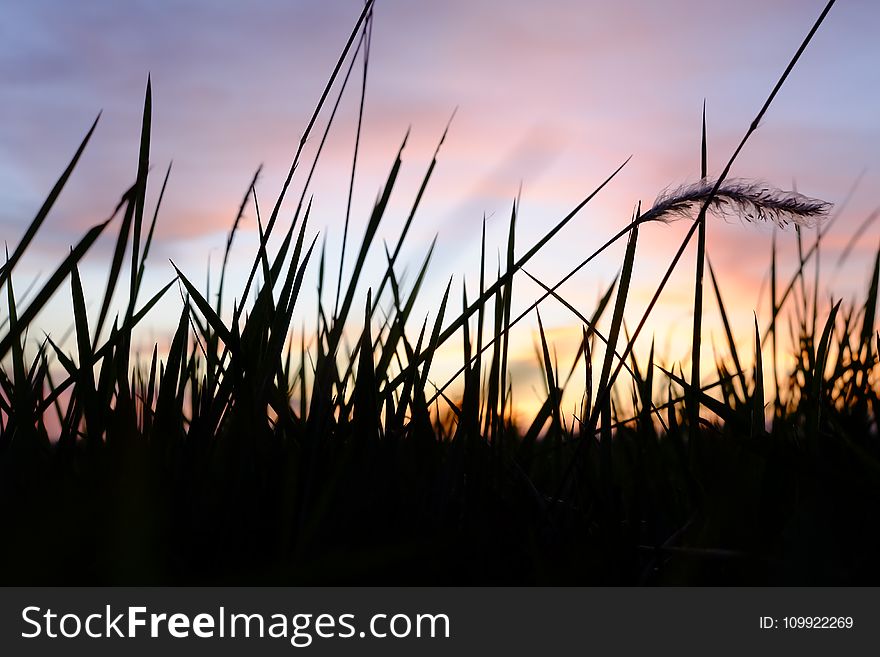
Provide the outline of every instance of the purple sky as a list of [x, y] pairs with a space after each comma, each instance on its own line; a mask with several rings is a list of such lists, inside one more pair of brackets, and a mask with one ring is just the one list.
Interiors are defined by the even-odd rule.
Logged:
[[[451, 274], [474, 285], [481, 216], [488, 215], [492, 264], [504, 244], [511, 201], [522, 183], [523, 197], [517, 236], [520, 253], [631, 154], [635, 156], [621, 174], [530, 267], [530, 272], [552, 283], [628, 220], [637, 201], [649, 206], [659, 190], [698, 178], [700, 108], [707, 101], [710, 172], [718, 173], [824, 5], [823, 0], [548, 1], [450, 0], [443, 2], [377, 0], [360, 161], [354, 200], [352, 236], [359, 240], [372, 203], [408, 126], [413, 126], [391, 212], [378, 238], [394, 239], [452, 108], [459, 109], [403, 257], [415, 268], [436, 232], [440, 235], [426, 298], [437, 299]], [[104, 112], [95, 137], [30, 254], [15, 272], [19, 293], [36, 274], [43, 277], [87, 227], [105, 218], [134, 177], [144, 85], [151, 72], [154, 98], [151, 204], [169, 160], [175, 160], [147, 284], [153, 289], [171, 278], [170, 256], [196, 281], [203, 281], [209, 253], [216, 272], [229, 225], [256, 166], [265, 164], [257, 192], [268, 213], [315, 102], [362, 5], [356, 0], [51, 2], [33, 0], [6, 2], [0, 29], [0, 57], [4, 114], [0, 127], [0, 234], [14, 246], [99, 110]], [[862, 291], [877, 241], [877, 227], [868, 231], [845, 268], [833, 275], [835, 252], [877, 204], [880, 175], [880, 4], [870, 0], [841, 0], [831, 13], [732, 171], [839, 204], [862, 171], [862, 182], [828, 239], [825, 266], [836, 295]], [[747, 331], [769, 261], [771, 229], [718, 221], [709, 230], [709, 252], [728, 296], [734, 323]], [[327, 238], [329, 263], [338, 254], [356, 117], [357, 85], [350, 86], [312, 188], [316, 198], [312, 226]], [[648, 226], [641, 235], [629, 322], [634, 323], [688, 226]], [[670, 345], [669, 358], [686, 360], [693, 261], [685, 259], [649, 329]], [[562, 292], [586, 313], [620, 266], [622, 245], [579, 275]], [[567, 311], [549, 304], [543, 313], [562, 355], [580, 330]], [[113, 242], [106, 238], [82, 267], [100, 295]], [[240, 274], [252, 252], [256, 231], [253, 211], [247, 213], [232, 270]], [[49, 332], [66, 329], [70, 302], [61, 294], [43, 320]], [[161, 334], [180, 301], [172, 298], [149, 327], [145, 342]], [[794, 268], [794, 233], [780, 233], [781, 271]], [[518, 336], [523, 368], [531, 367], [532, 320]], [[537, 288], [523, 281], [519, 306], [533, 299]], [[365, 277], [383, 265], [380, 245]]]

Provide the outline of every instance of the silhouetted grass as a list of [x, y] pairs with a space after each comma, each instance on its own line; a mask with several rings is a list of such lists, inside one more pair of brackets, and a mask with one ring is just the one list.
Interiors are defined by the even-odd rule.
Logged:
[[[620, 169], [518, 258], [515, 231], [519, 202], [513, 202], [503, 268], [488, 278], [484, 224], [479, 292], [471, 302], [463, 285], [459, 312], [451, 281], [416, 336], [406, 329], [428, 273], [433, 244], [408, 288], [397, 275], [398, 257], [437, 161], [435, 152], [379, 284], [360, 299], [361, 275], [402, 166], [399, 151], [357, 247], [348, 281], [340, 280], [332, 303], [324, 296], [325, 251], [319, 253], [317, 325], [295, 345], [290, 337], [307, 269], [315, 267], [317, 235], [310, 234], [306, 183], [289, 226], [279, 222], [281, 205], [321, 111], [343, 70], [340, 97], [361, 48], [366, 62], [372, 14], [367, 2], [308, 124], [281, 193], [264, 225], [252, 181], [227, 239], [216, 302], [175, 267], [177, 277], [143, 303], [140, 289], [162, 194], [141, 247], [150, 157], [151, 92], [148, 82], [135, 183], [123, 196], [110, 219], [92, 228], [24, 307], [17, 307], [13, 271], [48, 215], [96, 126], [92, 128], [0, 273], [8, 310], [0, 347], [0, 492], [0, 578], [5, 583], [436, 583], [685, 583], [878, 583], [880, 447], [877, 428], [879, 335], [875, 331], [880, 251], [862, 302], [836, 302], [825, 317], [819, 314], [818, 281], [805, 275], [831, 222], [821, 225], [808, 249], [798, 231], [800, 266], [789, 281], [778, 281], [774, 242], [771, 261], [771, 317], [763, 332], [756, 316], [754, 337], [734, 335], [705, 241], [707, 211], [729, 205], [764, 218], [820, 217], [828, 207], [726, 178], [731, 166], [829, 9], [830, 1], [717, 180], [707, 181], [705, 121], [700, 184], [668, 193], [553, 285], [545, 284], [523, 268]], [[632, 354], [637, 338], [695, 231], [698, 241], [691, 376], [655, 361], [653, 345], [642, 367]], [[642, 225], [688, 210], [696, 217], [633, 333], [624, 322]], [[518, 425], [508, 367], [510, 329], [526, 317], [535, 317], [540, 341], [538, 362], [547, 395], [532, 422]], [[604, 250], [626, 237], [622, 270], [588, 317], [556, 290]], [[146, 363], [132, 348], [132, 332], [175, 282], [186, 297], [166, 357], [155, 348]], [[261, 240], [237, 303], [229, 312], [221, 306], [228, 257], [243, 211], [255, 203]], [[26, 360], [27, 328], [64, 283], [69, 284], [76, 350], [69, 354], [48, 335]], [[98, 237], [121, 214], [116, 243], [96, 322], [90, 315], [77, 265]], [[551, 296], [583, 323], [582, 341], [567, 371], [555, 359], [537, 308]], [[727, 357], [716, 359], [713, 381], [700, 381], [704, 265], [725, 333]], [[451, 340], [461, 345], [461, 366], [454, 378], [438, 386], [431, 368], [439, 348]], [[512, 318], [513, 284], [521, 271], [543, 288], [540, 299]], [[125, 312], [103, 331], [127, 252], [131, 271]], [[566, 414], [560, 402], [581, 362], [586, 372], [579, 410]], [[797, 347], [790, 362], [778, 358], [777, 332], [788, 328]], [[357, 324], [361, 335], [349, 349], [344, 332]], [[767, 366], [774, 375], [772, 401], [763, 387]], [[764, 363], [761, 344], [771, 337], [773, 360]], [[284, 230], [278, 251], [269, 253], [274, 229]], [[250, 293], [259, 272], [263, 286]]]

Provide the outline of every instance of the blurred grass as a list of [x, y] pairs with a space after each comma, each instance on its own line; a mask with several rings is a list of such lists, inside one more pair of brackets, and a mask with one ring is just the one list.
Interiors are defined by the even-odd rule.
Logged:
[[[799, 267], [789, 281], [778, 281], [775, 242], [771, 253], [771, 319], [762, 327], [756, 315], [754, 336], [735, 336], [706, 246], [706, 210], [741, 150], [831, 6], [830, 2], [777, 84], [718, 179], [632, 334], [624, 321], [637, 252], [642, 212], [553, 286], [529, 274], [523, 267], [617, 174], [618, 169], [517, 259], [518, 198], [512, 205], [506, 250], [493, 279], [489, 276], [483, 223], [479, 289], [472, 302], [463, 283], [460, 312], [451, 310], [452, 279], [414, 339], [406, 328], [429, 271], [433, 244], [410, 284], [398, 277], [398, 257], [437, 161], [444, 134], [424, 177], [381, 279], [361, 300], [362, 273], [400, 172], [403, 142], [367, 223], [347, 281], [339, 280], [334, 300], [325, 299], [324, 272], [328, 254], [320, 248], [317, 322], [295, 345], [290, 333], [319, 237], [309, 232], [308, 181], [277, 251], [270, 253], [270, 238], [306, 142], [335, 85], [339, 92], [323, 133], [325, 138], [359, 52], [363, 57], [362, 112], [372, 13], [368, 1], [340, 57], [300, 143], [283, 189], [264, 225], [252, 180], [227, 239], [216, 302], [175, 266], [176, 277], [141, 305], [141, 284], [163, 193], [143, 239], [153, 99], [148, 81], [135, 181], [109, 219], [90, 230], [24, 307], [17, 306], [13, 271], [52, 209], [96, 126], [90, 131], [0, 272], [7, 308], [0, 341], [0, 454], [0, 580], [7, 584], [336, 583], [855, 584], [878, 583], [880, 460], [876, 315], [880, 250], [861, 301], [835, 302], [826, 316], [819, 315], [819, 272], [810, 284], [804, 270], [819, 254], [823, 227], [809, 246], [798, 231]], [[637, 338], [695, 231], [698, 235], [691, 376], [655, 361], [653, 344], [642, 368], [633, 354]], [[510, 329], [535, 310], [544, 396], [536, 417], [518, 421], [509, 369]], [[625, 236], [626, 250], [620, 274], [587, 314], [557, 292], [560, 285]], [[244, 288], [230, 312], [220, 304], [230, 250], [243, 212], [252, 201], [257, 212], [261, 240]], [[166, 357], [155, 347], [146, 363], [132, 347], [132, 331], [176, 282], [184, 303]], [[26, 359], [28, 330], [47, 302], [69, 280], [76, 349], [69, 354], [48, 335]], [[90, 317], [78, 265], [98, 237], [122, 214], [97, 321]], [[582, 340], [566, 373], [545, 331], [538, 306], [552, 296], [583, 324]], [[727, 357], [716, 356], [713, 380], [700, 380], [704, 265], [725, 333]], [[431, 366], [441, 346], [459, 342], [462, 367], [445, 385], [436, 385]], [[543, 289], [540, 299], [512, 318], [513, 284], [521, 271]], [[104, 332], [127, 252], [131, 272], [123, 314]], [[581, 361], [586, 374], [579, 409], [568, 414], [560, 401]], [[780, 359], [777, 332], [788, 328], [797, 349]], [[772, 412], [768, 423], [764, 371], [773, 374]], [[746, 370], [741, 351], [754, 340], [754, 367]], [[704, 114], [700, 169], [705, 179], [707, 152]], [[344, 338], [355, 324], [359, 337], [350, 348]], [[349, 212], [338, 271], [344, 271]], [[765, 363], [762, 355], [769, 337], [774, 358]], [[355, 184], [357, 144], [348, 189]]]

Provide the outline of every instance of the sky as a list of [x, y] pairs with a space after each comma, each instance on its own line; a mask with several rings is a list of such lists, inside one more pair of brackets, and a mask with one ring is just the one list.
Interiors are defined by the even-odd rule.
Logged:
[[[699, 178], [701, 109], [706, 103], [709, 173], [719, 173], [824, 5], [823, 0], [656, 1], [376, 0], [360, 149], [352, 207], [351, 236], [359, 242], [371, 208], [408, 129], [402, 172], [378, 239], [395, 240], [449, 116], [457, 110], [402, 257], [411, 277], [436, 234], [438, 239], [420, 313], [433, 313], [451, 275], [458, 300], [463, 277], [475, 297], [481, 220], [486, 215], [491, 272], [504, 251], [512, 201], [522, 191], [516, 238], [519, 255], [630, 156], [623, 170], [526, 269], [540, 280], [554, 283], [629, 221], [638, 202], [648, 208], [658, 192]], [[135, 176], [143, 94], [149, 73], [153, 92], [153, 129], [148, 207], [153, 208], [165, 168], [174, 160], [145, 283], [147, 293], [174, 277], [170, 258], [194, 281], [204, 281], [209, 258], [215, 278], [229, 228], [257, 165], [264, 167], [256, 189], [265, 213], [272, 206], [317, 99], [363, 6], [358, 0], [223, 0], [53, 2], [6, 0], [0, 30], [0, 80], [5, 119], [0, 126], [0, 236], [14, 246], [100, 110], [99, 126], [76, 171], [15, 277], [17, 293], [45, 277], [87, 228], [106, 218]], [[876, 225], [867, 230], [843, 268], [835, 268], [836, 258], [860, 223], [879, 205], [880, 159], [880, 4], [870, 0], [839, 0], [732, 169], [732, 176], [758, 179], [835, 203], [841, 216], [823, 245], [824, 299], [863, 293], [878, 240]], [[708, 226], [708, 248], [737, 334], [750, 336], [753, 312], [766, 314], [766, 284], [773, 228], [717, 219]], [[310, 190], [315, 202], [310, 226], [325, 240], [334, 280], [346, 206], [362, 70], [357, 63]], [[653, 335], [666, 362], [688, 362], [694, 260], [692, 247], [682, 260], [639, 342], [644, 353]], [[627, 322], [634, 327], [689, 226], [686, 221], [646, 226], [641, 233]], [[620, 268], [624, 244], [620, 242], [561, 288], [561, 294], [587, 316]], [[574, 350], [581, 326], [569, 311], [552, 301], [541, 305], [543, 321], [562, 361]], [[528, 317], [514, 337], [513, 376], [534, 387], [535, 317]], [[95, 314], [109, 266], [113, 238], [105, 237], [82, 265]], [[256, 243], [255, 213], [249, 205], [233, 255], [232, 282], [241, 281]], [[167, 299], [141, 331], [145, 345], [162, 340], [178, 314], [180, 297]], [[60, 293], [40, 319], [45, 331], [58, 335], [70, 325], [69, 299]], [[778, 233], [780, 272], [790, 274], [797, 264], [794, 232]], [[538, 287], [518, 277], [514, 312], [538, 297]], [[708, 300], [704, 338], [720, 338], [715, 307]], [[365, 280], [381, 275], [384, 257], [380, 245], [366, 265]], [[281, 219], [289, 221], [302, 188], [299, 173]], [[313, 154], [326, 112], [305, 151]]]

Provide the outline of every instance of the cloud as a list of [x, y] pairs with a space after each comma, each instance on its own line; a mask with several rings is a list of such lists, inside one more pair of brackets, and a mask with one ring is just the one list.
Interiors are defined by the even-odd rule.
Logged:
[[[459, 108], [407, 246], [407, 257], [420, 258], [435, 232], [441, 233], [430, 285], [444, 287], [449, 272], [475, 279], [480, 219], [488, 214], [491, 269], [504, 243], [511, 202], [522, 182], [523, 200], [517, 235], [518, 254], [531, 245], [632, 153], [632, 162], [529, 267], [543, 280], [555, 281], [627, 222], [639, 200], [648, 206], [662, 188], [695, 180], [699, 170], [699, 116], [704, 98], [708, 106], [710, 171], [719, 172], [822, 6], [820, 0], [767, 2], [532, 1], [452, 0], [438, 4], [388, 0], [377, 3], [351, 231], [357, 240], [406, 129], [413, 126], [401, 176], [379, 238], [396, 236], [453, 107]], [[253, 3], [194, 1], [181, 2], [11, 3], [0, 44], [6, 118], [0, 125], [0, 224], [5, 235], [18, 236], [29, 222], [98, 111], [104, 110], [97, 134], [34, 247], [48, 256], [76, 241], [84, 229], [106, 217], [135, 176], [141, 108], [147, 73], [152, 73], [154, 101], [150, 203], [154, 203], [166, 164], [175, 161], [156, 237], [172, 249], [194, 253], [192, 267], [200, 270], [204, 245], [222, 242], [256, 166], [266, 167], [257, 187], [262, 209], [269, 212], [317, 98], [362, 5], [359, 1], [341, 2], [261, 0]], [[880, 13], [876, 2], [852, 2], [837, 6], [735, 166], [734, 175], [765, 178], [784, 188], [794, 181], [803, 193], [839, 202], [861, 169], [870, 169], [863, 188], [838, 224], [853, 229], [876, 203], [878, 135], [880, 45], [870, 32]], [[312, 186], [315, 197], [313, 226], [327, 236], [329, 248], [338, 249], [346, 205], [361, 70], [357, 67]], [[709, 255], [723, 273], [733, 312], [749, 316], [768, 261], [769, 233], [733, 223], [710, 225]], [[643, 230], [633, 301], [647, 301], [681, 239], [684, 223]], [[622, 243], [594, 262], [566, 288], [573, 294], [606, 286], [620, 267]], [[687, 258], [665, 297], [667, 321], [678, 321], [687, 305], [692, 265]], [[290, 218], [322, 127], [319, 123], [282, 214]], [[853, 257], [867, 263], [872, 249], [859, 248]], [[842, 249], [847, 240], [830, 237], [828, 247]], [[254, 231], [252, 207], [242, 231]]]

